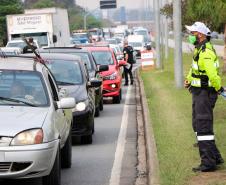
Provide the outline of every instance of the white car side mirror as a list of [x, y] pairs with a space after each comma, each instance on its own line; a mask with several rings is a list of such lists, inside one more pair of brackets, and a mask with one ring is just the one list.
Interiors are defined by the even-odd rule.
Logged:
[[57, 107], [60, 109], [70, 109], [74, 108], [76, 104], [75, 99], [71, 97], [66, 97], [68, 98], [63, 98], [58, 101], [57, 103]]

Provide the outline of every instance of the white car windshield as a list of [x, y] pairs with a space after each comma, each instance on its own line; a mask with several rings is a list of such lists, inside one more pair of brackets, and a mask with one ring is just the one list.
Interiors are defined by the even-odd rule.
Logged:
[[49, 104], [49, 100], [47, 94], [46, 86], [44, 84], [42, 76], [39, 72], [33, 71], [28, 71], [6, 70], [2, 70], [0, 69], [0, 105], [5, 105], [26, 106], [32, 106], [37, 107], [42, 106], [46, 106]]

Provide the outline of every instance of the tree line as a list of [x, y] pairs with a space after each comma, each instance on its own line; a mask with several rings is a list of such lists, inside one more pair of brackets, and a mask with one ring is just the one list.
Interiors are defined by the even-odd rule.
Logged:
[[[11, 14], [22, 14], [24, 11], [24, 9], [39, 8], [57, 7], [64, 8], [68, 9], [69, 18], [70, 30], [79, 29], [83, 29], [83, 17], [86, 13], [86, 11], [82, 8], [74, 4], [74, 0], [26, 0], [23, 2], [20, 0], [0, 0], [0, 46], [2, 46], [6, 44], [7, 40], [7, 30], [6, 19], [6, 15]], [[87, 17], [87, 28], [100, 27], [102, 26], [102, 22], [91, 15]]]
[[[182, 12], [182, 25], [184, 29], [184, 25], [191, 25], [195, 22], [197, 21], [204, 22], [212, 31], [214, 30], [220, 32], [224, 32], [226, 21], [226, 0], [182, 0], [181, 6]], [[161, 9], [161, 13], [171, 18], [173, 17], [173, 4], [171, 3], [166, 5]]]

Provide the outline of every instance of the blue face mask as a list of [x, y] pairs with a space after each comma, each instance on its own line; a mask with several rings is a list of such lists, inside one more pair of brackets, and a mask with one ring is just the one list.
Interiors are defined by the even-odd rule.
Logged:
[[194, 46], [197, 41], [197, 37], [194, 35], [189, 35], [188, 39], [189, 43], [193, 44]]

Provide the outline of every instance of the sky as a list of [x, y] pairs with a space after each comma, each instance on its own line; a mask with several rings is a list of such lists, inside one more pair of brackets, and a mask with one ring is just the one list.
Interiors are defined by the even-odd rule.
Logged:
[[[127, 10], [128, 9], [135, 9], [139, 8], [140, 9], [145, 8], [149, 3], [151, 8], [153, 3], [152, 0], [116, 0], [117, 3], [117, 7], [120, 8], [121, 6], [125, 6]], [[90, 10], [97, 9], [95, 8], [99, 7], [99, 1], [101, 0], [76, 0], [76, 3], [81, 6], [85, 8], [88, 8]]]

